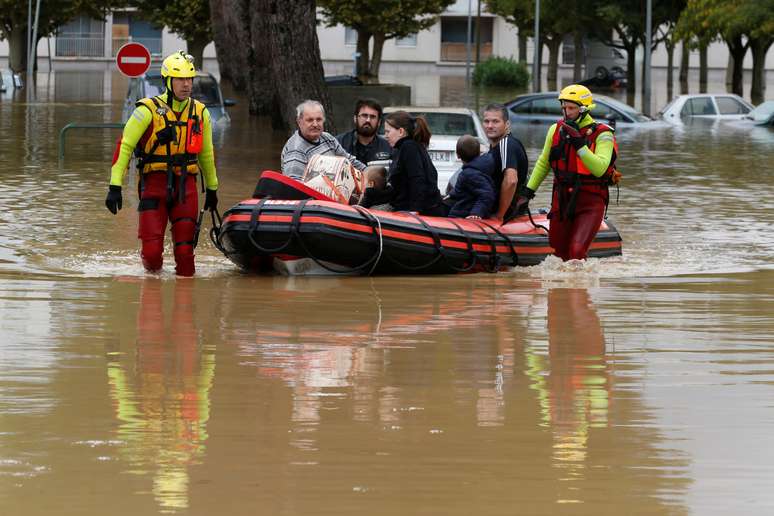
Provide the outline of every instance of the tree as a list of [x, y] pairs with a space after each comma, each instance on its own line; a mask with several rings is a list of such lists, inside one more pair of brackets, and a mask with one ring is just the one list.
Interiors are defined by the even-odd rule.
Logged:
[[[428, 28], [435, 24], [439, 15], [445, 8], [454, 3], [454, 0], [318, 0], [328, 26], [334, 26], [340, 24], [350, 27], [357, 32], [357, 51], [359, 55], [357, 63], [357, 75], [366, 80], [378, 76], [384, 42], [389, 39], [406, 37]], [[369, 43], [373, 37], [373, 55], [370, 54]]]
[[210, 7], [209, 0], [129, 0], [131, 5], [135, 6], [144, 18], [160, 27], [166, 26], [170, 31], [178, 35], [186, 41], [187, 50], [194, 58], [196, 68], [201, 69], [203, 62], [203, 51], [207, 44], [213, 39], [210, 21]]
[[[247, 89], [251, 113], [271, 116], [275, 128], [295, 127], [295, 106], [306, 98], [321, 101], [328, 113], [328, 121], [332, 120], [331, 106], [325, 84], [316, 29], [315, 0], [218, 0], [211, 0], [211, 12], [213, 32], [220, 69], [237, 89]], [[326, 123], [326, 130], [335, 131], [331, 123]]]
[[[103, 19], [111, 8], [121, 5], [121, 0], [47, 0], [40, 3], [40, 9], [38, 21], [38, 38], [34, 43], [35, 49], [39, 40], [53, 34], [59, 27], [72, 20], [79, 15], [84, 15], [97, 19]], [[28, 3], [15, 0], [0, 0], [0, 39], [6, 39], [9, 44], [9, 67], [15, 72], [20, 72], [26, 69], [28, 52], [27, 31]]]
[[[627, 102], [632, 105], [634, 101], [636, 80], [635, 59], [635, 54], [638, 47], [644, 45], [645, 25], [645, 2], [638, 0], [623, 0], [613, 3], [602, 0], [597, 0], [595, 12], [598, 18], [596, 23], [590, 25], [592, 34], [598, 39], [609, 46], [625, 50], [627, 54]], [[652, 40], [651, 48], [645, 50], [652, 52], [662, 40], [663, 35], [657, 32], [658, 27], [668, 22], [673, 8], [673, 0], [656, 0], [652, 1], [651, 32], [656, 36]], [[593, 1], [590, 5], [596, 5]]]
[[[572, 33], [576, 34], [576, 59], [579, 66], [584, 28], [591, 21], [590, 12], [585, 9], [586, 3], [582, 3], [577, 0], [541, 0], [540, 13], [540, 42], [549, 49], [549, 60], [547, 74], [547, 81], [550, 89], [557, 89], [559, 51], [566, 35]], [[531, 34], [534, 38], [534, 20], [535, 4], [534, 0], [487, 0], [487, 7], [490, 12], [503, 16], [507, 21], [517, 26], [519, 33]], [[542, 63], [542, 47], [539, 51], [538, 61]], [[580, 70], [576, 69], [574, 73], [579, 80]]]

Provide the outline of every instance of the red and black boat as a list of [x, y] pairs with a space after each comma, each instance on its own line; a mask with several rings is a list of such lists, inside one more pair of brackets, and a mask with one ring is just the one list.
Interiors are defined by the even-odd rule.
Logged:
[[[372, 274], [442, 274], [487, 271], [493, 272], [511, 267], [536, 265], [552, 252], [545, 229], [550, 222], [542, 212], [521, 217], [501, 226], [489, 221], [420, 216], [404, 212], [384, 212], [335, 202], [294, 180], [275, 172], [266, 171], [262, 174], [253, 198], [242, 201], [225, 212], [222, 224], [214, 239], [219, 249], [242, 269], [255, 271], [279, 269], [287, 273], [309, 273], [310, 260], [314, 270], [323, 272]], [[601, 225], [589, 251], [589, 256], [597, 258], [622, 255], [621, 237], [613, 225], [606, 220]], [[300, 268], [293, 264], [307, 264]]]

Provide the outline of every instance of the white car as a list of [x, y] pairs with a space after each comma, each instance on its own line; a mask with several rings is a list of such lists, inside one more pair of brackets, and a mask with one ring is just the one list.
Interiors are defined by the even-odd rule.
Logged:
[[675, 124], [682, 124], [692, 118], [727, 120], [743, 120], [754, 107], [742, 98], [733, 94], [692, 94], [678, 96], [665, 106], [659, 113], [663, 120]]
[[438, 185], [441, 192], [445, 193], [450, 177], [463, 165], [456, 155], [456, 143], [460, 136], [467, 134], [474, 136], [480, 141], [482, 153], [488, 151], [489, 147], [482, 123], [475, 112], [467, 108], [423, 107], [405, 107], [395, 106], [384, 108], [384, 115], [401, 110], [409, 112], [413, 116], [423, 116], [427, 121], [432, 135], [430, 141], [428, 151], [432, 161], [438, 173]]

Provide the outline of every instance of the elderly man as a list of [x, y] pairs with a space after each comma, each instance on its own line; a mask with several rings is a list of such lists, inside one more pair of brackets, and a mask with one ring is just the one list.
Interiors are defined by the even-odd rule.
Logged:
[[366, 166], [345, 150], [334, 136], [323, 131], [325, 119], [324, 108], [318, 101], [306, 100], [297, 106], [296, 111], [297, 116], [296, 120], [298, 128], [285, 144], [281, 154], [281, 170], [284, 175], [297, 179], [302, 178], [309, 159], [313, 156], [318, 154], [345, 157], [350, 160], [355, 167], [362, 171]]

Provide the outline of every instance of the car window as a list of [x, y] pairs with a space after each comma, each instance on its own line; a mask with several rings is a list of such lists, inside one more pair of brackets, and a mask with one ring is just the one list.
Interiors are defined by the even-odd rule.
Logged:
[[432, 134], [456, 136], [461, 136], [466, 134], [477, 135], [473, 118], [469, 115], [460, 113], [432, 113], [412, 112], [413, 117], [420, 115], [425, 118]]
[[516, 114], [530, 114], [532, 109], [532, 101], [527, 101], [515, 105], [510, 108], [510, 111]]
[[208, 106], [220, 104], [220, 98], [218, 92], [218, 84], [212, 77], [202, 77], [198, 76], [193, 80], [192, 93], [192, 97]]
[[681, 111], [681, 116], [716, 115], [716, 111], [712, 101], [711, 97], [698, 97], [696, 98], [692, 98], [687, 100]]
[[559, 102], [556, 98], [550, 97], [552, 98], [540, 98], [532, 101], [531, 113], [533, 114], [550, 115], [558, 117], [562, 116], [561, 106]]
[[596, 109], [592, 113], [593, 117], [597, 119], [605, 120], [622, 121], [631, 121], [630, 119], [611, 107], [606, 104], [602, 102], [596, 101]]
[[749, 112], [749, 108], [733, 97], [719, 96], [714, 98], [715, 100], [720, 114], [724, 115], [745, 114]]

